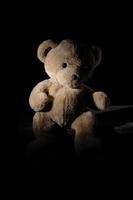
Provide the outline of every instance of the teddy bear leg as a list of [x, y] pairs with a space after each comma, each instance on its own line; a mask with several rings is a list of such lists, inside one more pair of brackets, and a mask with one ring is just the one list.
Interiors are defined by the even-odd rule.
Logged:
[[44, 135], [44, 134], [48, 133], [52, 131], [55, 125], [55, 122], [52, 121], [49, 115], [49, 113], [45, 112], [47, 113], [43, 112], [36, 112], [33, 118], [33, 131], [35, 135], [37, 138]]
[[89, 111], [83, 113], [75, 119], [71, 126], [71, 128], [75, 130], [75, 148], [76, 152], [81, 152], [87, 149], [92, 147], [93, 146], [97, 144], [95, 143], [99, 142], [93, 137], [95, 122], [95, 117], [93, 113]]

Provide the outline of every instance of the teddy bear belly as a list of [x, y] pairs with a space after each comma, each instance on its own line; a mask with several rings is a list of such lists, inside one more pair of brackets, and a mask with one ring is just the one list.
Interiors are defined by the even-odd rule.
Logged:
[[52, 106], [51, 114], [52, 120], [56, 122], [59, 126], [63, 127], [65, 126], [69, 126], [76, 117], [85, 110], [84, 105], [80, 98], [74, 95], [75, 96], [63, 96], [63, 95], [59, 97], [61, 98], [54, 99], [53, 108]]

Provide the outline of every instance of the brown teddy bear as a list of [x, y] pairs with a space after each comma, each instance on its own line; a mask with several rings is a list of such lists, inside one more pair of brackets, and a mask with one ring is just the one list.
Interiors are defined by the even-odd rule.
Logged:
[[33, 118], [33, 130], [36, 136], [40, 137], [51, 133], [57, 125], [61, 127], [72, 129], [75, 133], [74, 145], [76, 151], [80, 151], [91, 139], [93, 137], [95, 121], [95, 116], [92, 110], [87, 107], [91, 98], [92, 98], [96, 106], [100, 110], [106, 109], [109, 104], [109, 100], [107, 96], [104, 92], [100, 91], [95, 92], [83, 83], [89, 79], [92, 75], [95, 69], [99, 64], [101, 60], [102, 54], [101, 49], [97, 47], [88, 47], [83, 45], [77, 44], [70, 40], [63, 40], [58, 44], [50, 40], [46, 40], [40, 44], [37, 53], [38, 58], [44, 63], [45, 70], [50, 78], [43, 81], [37, 84], [33, 89], [30, 95], [29, 100], [30, 105], [32, 109], [36, 112]]

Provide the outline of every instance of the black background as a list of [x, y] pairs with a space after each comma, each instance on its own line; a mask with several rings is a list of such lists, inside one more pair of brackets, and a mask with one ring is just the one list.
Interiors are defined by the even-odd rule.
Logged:
[[[21, 166], [16, 160], [21, 159], [23, 148], [22, 149], [20, 143], [16, 144], [18, 141], [17, 131], [18, 125], [22, 119], [28, 115], [32, 116], [33, 114], [29, 106], [28, 99], [31, 91], [35, 84], [44, 79], [46, 75], [43, 68], [43, 64], [37, 59], [36, 53], [38, 45], [44, 40], [52, 39], [58, 42], [66, 38], [77, 40], [101, 47], [103, 52], [103, 58], [101, 64], [96, 70], [94, 75], [88, 83], [94, 90], [103, 90], [109, 95], [112, 105], [123, 105], [133, 104], [132, 89], [132, 48], [133, 42], [132, 33], [132, 14], [130, 5], [120, 4], [92, 2], [90, 3], [81, 2], [83, 3], [63, 1], [58, 3], [56, 2], [24, 3], [19, 2], [6, 5], [3, 17], [3, 26], [2, 30], [4, 34], [1, 39], [4, 44], [4, 68], [6, 80], [8, 80], [6, 85], [2, 83], [5, 95], [4, 101], [7, 105], [3, 107], [5, 116], [4, 118], [6, 122], [4, 126], [6, 138], [4, 145], [4, 154], [6, 151], [9, 158], [10, 167], [16, 169]], [[22, 164], [21, 173], [24, 166]], [[13, 167], [17, 163], [17, 167]]]

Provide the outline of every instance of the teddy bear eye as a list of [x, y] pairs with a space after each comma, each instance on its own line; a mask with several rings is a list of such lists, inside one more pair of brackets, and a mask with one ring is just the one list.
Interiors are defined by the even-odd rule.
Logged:
[[67, 66], [67, 63], [63, 63], [62, 66], [64, 68], [68, 67]]

